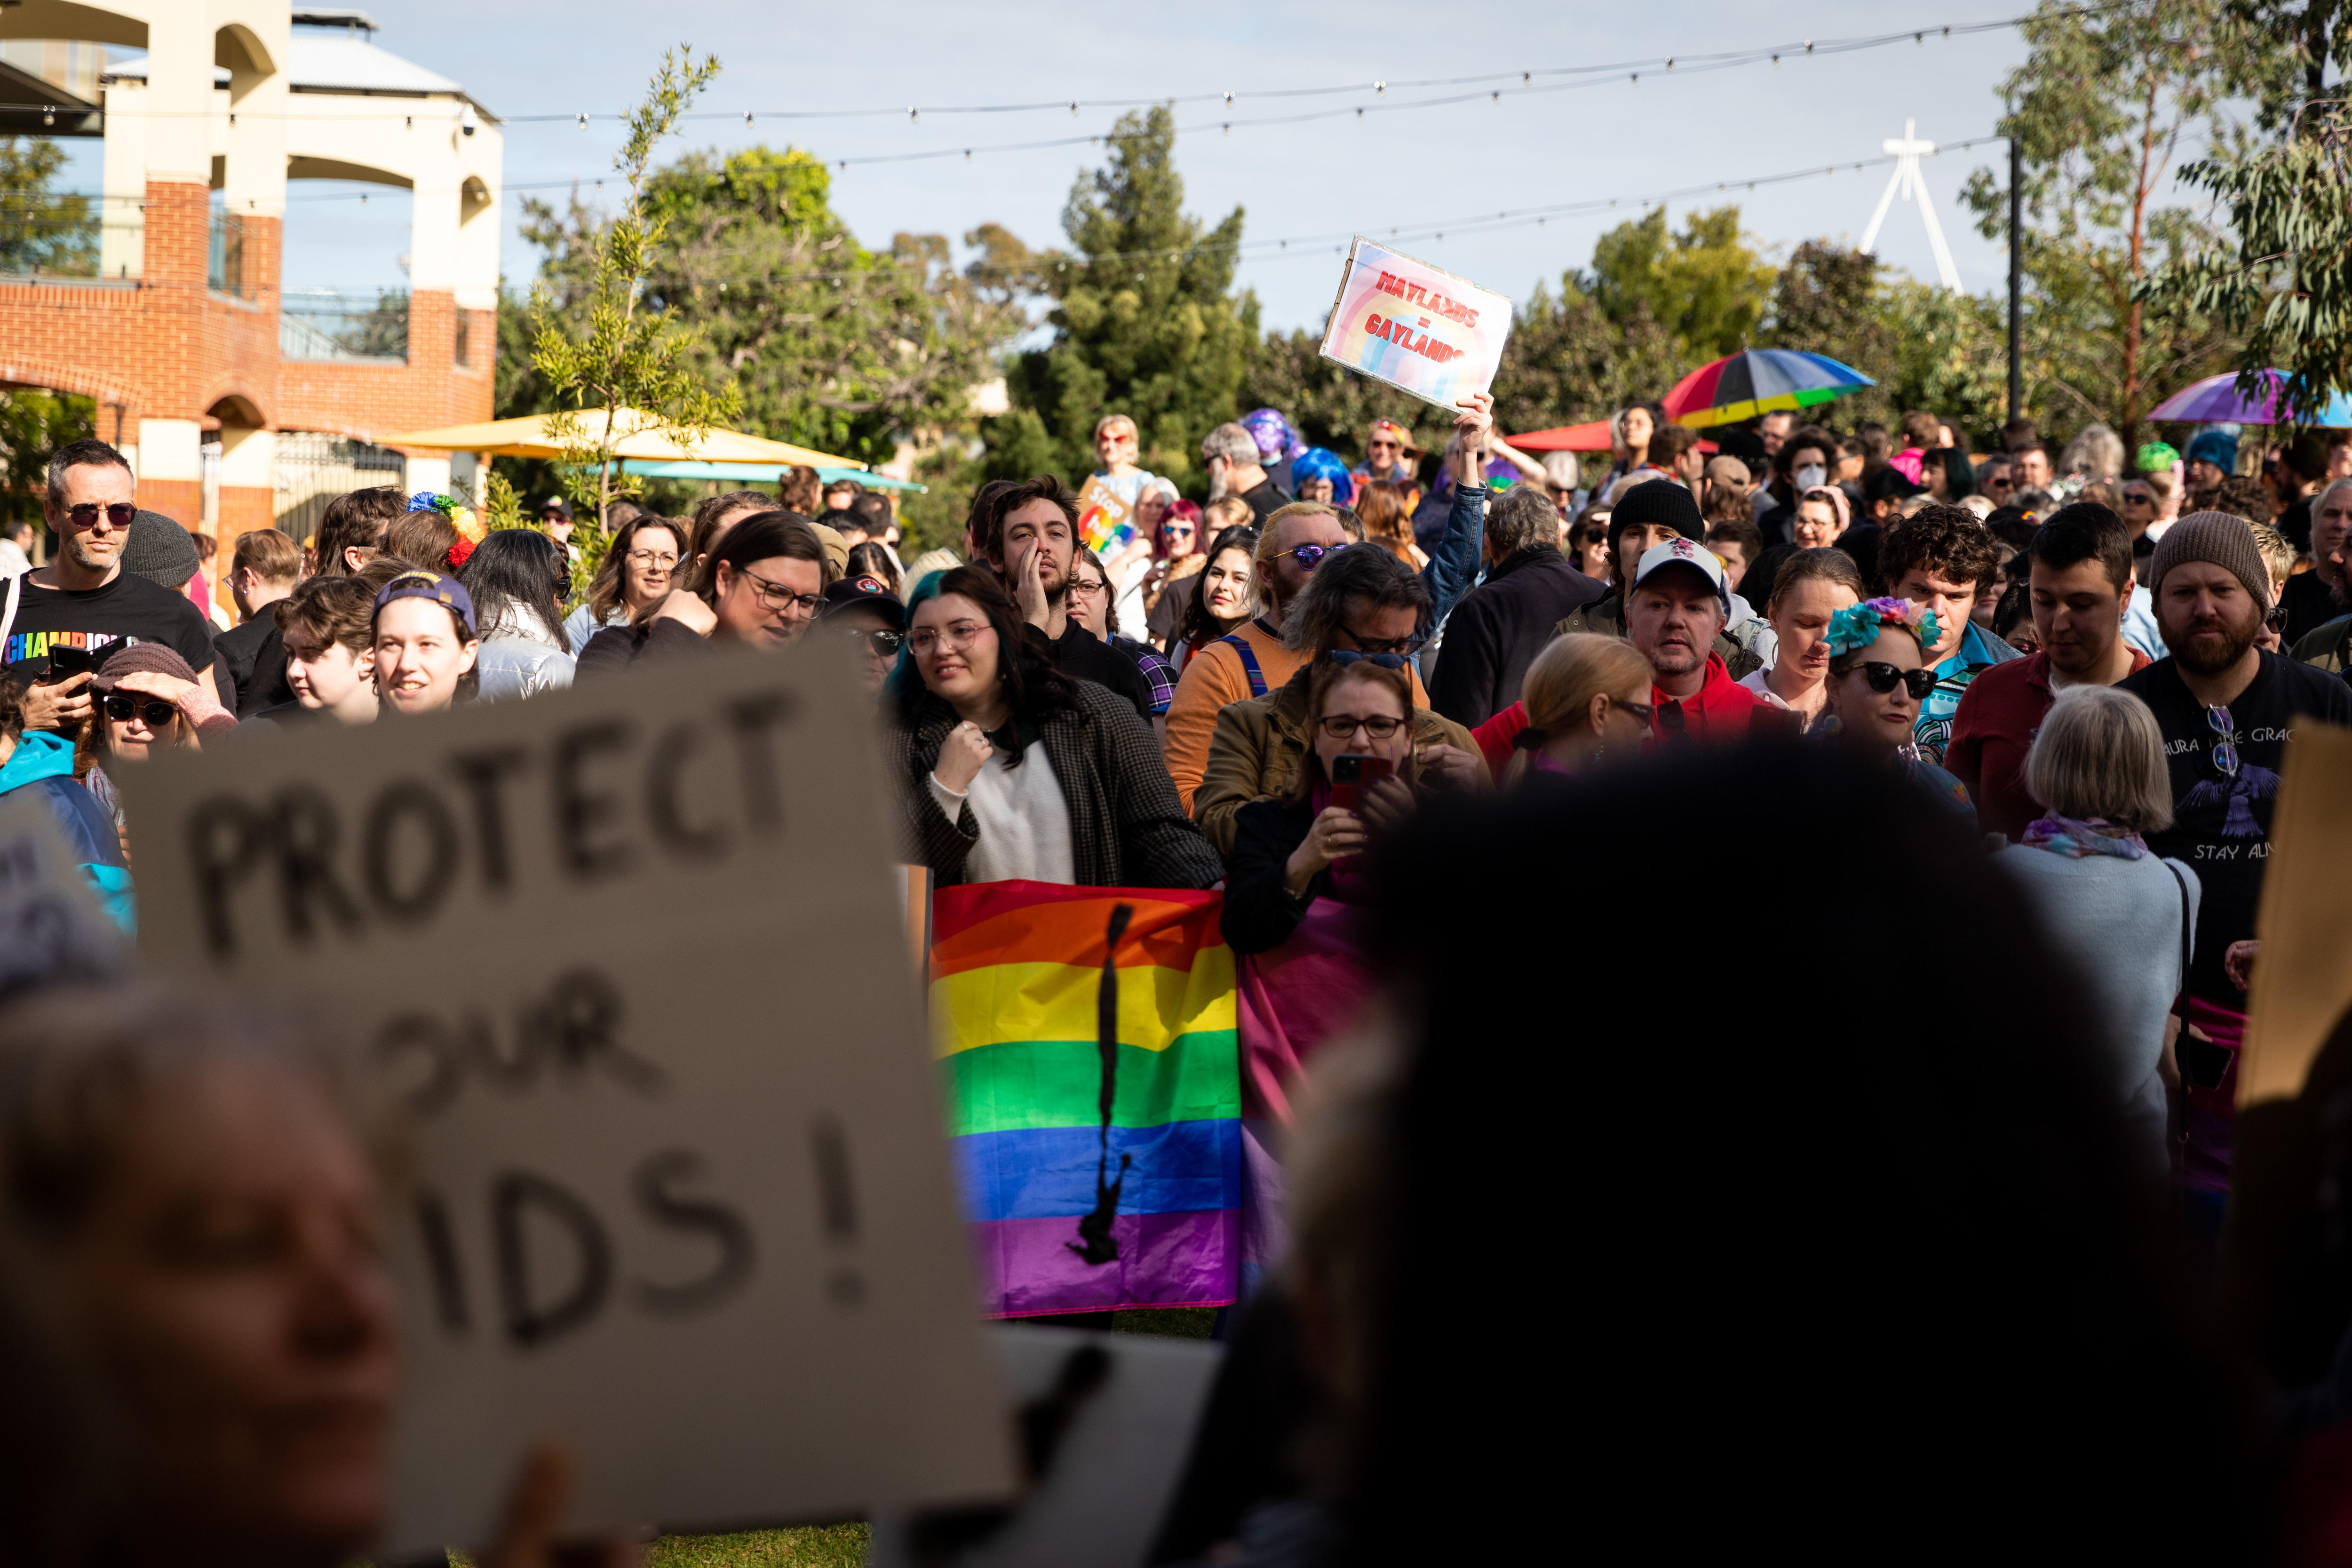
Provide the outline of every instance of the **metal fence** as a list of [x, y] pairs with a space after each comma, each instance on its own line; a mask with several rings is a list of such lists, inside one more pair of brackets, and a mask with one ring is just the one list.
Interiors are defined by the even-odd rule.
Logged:
[[277, 527], [299, 542], [314, 535], [326, 505], [337, 496], [360, 489], [385, 485], [401, 486], [404, 483], [405, 459], [399, 452], [343, 437], [313, 432], [281, 432], [276, 437], [273, 467], [274, 511]]
[[384, 290], [370, 297], [318, 289], [288, 291], [281, 300], [279, 349], [285, 360], [394, 364], [407, 363], [410, 296]]

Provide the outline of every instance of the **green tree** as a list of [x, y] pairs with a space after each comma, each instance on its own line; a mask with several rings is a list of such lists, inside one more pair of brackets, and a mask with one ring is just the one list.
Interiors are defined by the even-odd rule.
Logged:
[[94, 435], [96, 405], [90, 397], [33, 388], [17, 388], [0, 393], [0, 516], [40, 520], [47, 492], [47, 465], [58, 447]]
[[[2165, 386], [2218, 366], [2227, 347], [2207, 315], [2179, 297], [2157, 300], [2143, 287], [2150, 276], [2197, 246], [2200, 231], [2191, 213], [2158, 205], [2182, 145], [2236, 146], [2242, 130], [2229, 111], [2231, 100], [2273, 68], [2274, 47], [2228, 13], [2221, 0], [2134, 0], [2126, 5], [2084, 7], [2065, 0], [2044, 0], [2021, 28], [2030, 54], [2000, 88], [2009, 107], [1998, 128], [2021, 146], [2025, 228], [2021, 237], [2032, 312], [2055, 330], [2043, 334], [2046, 361], [2035, 412], [2104, 421], [2133, 445], [2143, 416]], [[1981, 167], [1963, 191], [1987, 238], [2006, 238], [2009, 192]]]
[[[901, 434], [971, 426], [971, 388], [995, 374], [994, 358], [1028, 323], [1016, 300], [953, 269], [944, 236], [899, 234], [882, 253], [864, 247], [829, 206], [829, 172], [803, 151], [761, 146], [724, 157], [698, 152], [658, 172], [648, 183], [647, 209], [667, 238], [645, 278], [644, 303], [692, 332], [689, 359], [707, 381], [735, 384], [748, 426], [772, 437], [866, 461], [890, 457]], [[565, 208], [527, 202], [523, 235], [548, 254], [541, 280], [551, 298], [567, 303], [592, 297], [597, 247], [610, 220], [574, 196]]]
[[1247, 364], [1230, 417], [1246, 409], [1265, 406], [1281, 409], [1303, 441], [1329, 449], [1354, 463], [1363, 460], [1362, 437], [1373, 419], [1387, 417], [1409, 431], [1416, 447], [1427, 447], [1431, 437], [1441, 443], [1451, 427], [1432, 406], [1388, 384], [1321, 357], [1322, 330], [1266, 332]]
[[1108, 135], [1108, 164], [1076, 180], [1061, 219], [1072, 252], [1024, 256], [1006, 245], [983, 275], [1004, 286], [1032, 286], [1051, 303], [1045, 319], [1055, 333], [1051, 346], [1022, 354], [1007, 374], [1013, 412], [984, 424], [988, 472], [1001, 475], [1045, 470], [1082, 475], [1094, 465], [1090, 437], [1099, 416], [1124, 412], [1139, 425], [1143, 466], [1185, 485], [1197, 478], [1200, 443], [1211, 426], [1234, 417], [1245, 364], [1257, 347], [1257, 308], [1254, 294], [1234, 294], [1234, 250], [1242, 237], [1244, 212], [1237, 207], [1212, 229], [1183, 215], [1183, 184], [1173, 165], [1174, 122], [1169, 108], [1122, 116]]
[[1564, 275], [1557, 297], [1540, 284], [1517, 310], [1493, 388], [1498, 426], [1507, 434], [1600, 419], [1630, 404], [1659, 399], [1682, 374], [1685, 355], [1673, 331], [1654, 315], [1647, 301], [1636, 300], [1622, 320], [1612, 318], [1571, 272]]
[[1682, 371], [1658, 389], [1662, 393], [1684, 372], [1747, 346], [1763, 315], [1774, 281], [1774, 270], [1762, 261], [1739, 227], [1739, 208], [1735, 205], [1687, 216], [1680, 233], [1670, 232], [1663, 205], [1605, 234], [1596, 242], [1590, 275], [1574, 279], [1575, 290], [1590, 295], [1609, 321], [1628, 331], [1643, 310], [1669, 333]]
[[633, 407], [690, 444], [710, 426], [733, 419], [739, 400], [731, 384], [712, 388], [693, 358], [694, 335], [646, 299], [646, 286], [667, 237], [667, 215], [647, 199], [652, 153], [719, 69], [716, 58], [706, 55], [698, 63], [685, 46], [666, 53], [644, 100], [630, 114], [627, 137], [614, 164], [626, 180], [627, 197], [620, 213], [585, 243], [593, 263], [583, 284], [584, 310], [560, 311], [553, 292], [544, 282], [533, 286], [530, 316], [532, 363], [555, 407], [551, 431], [565, 447], [562, 479], [577, 505], [594, 508], [574, 535], [581, 552], [574, 574], [593, 574], [604, 544], [604, 512], [608, 500], [639, 488], [619, 468], [614, 446], [632, 431], [621, 423], [619, 410]]
[[1822, 238], [1799, 243], [1778, 276], [1761, 340], [1765, 345], [1822, 353], [1871, 376], [1877, 384], [1841, 399], [1822, 416], [1844, 427], [1874, 422], [1892, 426], [1907, 409], [1934, 411], [1981, 443], [1989, 444], [2005, 416], [2006, 373], [2003, 306], [1992, 298], [1958, 295], [1938, 286], [1883, 273], [1876, 257]]
[[51, 184], [66, 156], [54, 139], [0, 135], [0, 273], [18, 274], [37, 271], [88, 277], [96, 271], [100, 237], [85, 195], [56, 193]]
[[2138, 295], [2153, 308], [2204, 313], [2240, 340], [2233, 358], [2243, 391], [2257, 393], [2259, 372], [2275, 366], [2287, 374], [2281, 399], [2296, 422], [2313, 422], [2337, 390], [2352, 386], [2352, 217], [2344, 195], [2352, 168], [2352, 121], [2344, 96], [2344, 74], [2352, 65], [2352, 14], [2337, 0], [2238, 0], [2228, 8], [2231, 24], [2273, 47], [2250, 75], [2263, 135], [2240, 138], [2181, 170], [2183, 183], [2207, 190], [2227, 216], [2227, 237], [2198, 237], [2204, 244], [2180, 247], [2142, 284]]

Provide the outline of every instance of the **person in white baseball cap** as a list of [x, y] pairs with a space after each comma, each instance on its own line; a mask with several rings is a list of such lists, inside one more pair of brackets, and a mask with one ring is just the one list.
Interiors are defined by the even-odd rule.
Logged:
[[1746, 735], [1759, 704], [1754, 695], [1738, 685], [1712, 646], [1731, 615], [1732, 595], [1721, 563], [1705, 545], [1685, 537], [1657, 543], [1641, 556], [1626, 602], [1625, 635], [1654, 668], [1653, 735], [1663, 745], [1687, 740], [1736, 741]]

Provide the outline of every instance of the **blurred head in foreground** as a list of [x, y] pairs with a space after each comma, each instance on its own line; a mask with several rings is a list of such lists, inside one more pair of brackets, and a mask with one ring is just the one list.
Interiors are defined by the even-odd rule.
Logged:
[[[2254, 1546], [2239, 1386], [2174, 1281], [2156, 1194], [2137, 1185], [2093, 1064], [2103, 1044], [2083, 981], [2056, 958], [2021, 896], [1931, 804], [1843, 751], [1785, 742], [1674, 755], [1426, 811], [1391, 852], [1381, 913], [1395, 1068], [1377, 1091], [1337, 1096], [1303, 1127], [1292, 1170], [1292, 1273], [1307, 1358], [1329, 1407], [1318, 1450], [1340, 1533], [1334, 1562], [1444, 1561], [1469, 1531], [1502, 1541], [1559, 1527], [1564, 1443], [1528, 1438], [1556, 1422], [1601, 1435], [1569, 1483], [1675, 1554], [1705, 1561], [1780, 1538], [1832, 1560], [1990, 1560], [2029, 1535], [2055, 1556], [2242, 1561]], [[1735, 879], [1712, 837], [1662, 828], [1707, 819], [1732, 798], [1764, 824]], [[1654, 953], [1564, 1000], [1550, 977], [1564, 952], [1606, 955], [1632, 944]], [[1941, 996], [1996, 975], [2004, 988], [2001, 1025]], [[1779, 916], [1748, 921], [1731, 916], [1739, 887], [1772, 889]], [[1657, 823], [1662, 830], [1593, 836], [1589, 822]]]
[[49, 1564], [180, 1563], [326, 1566], [347, 1560], [378, 1531], [384, 1507], [385, 1439], [397, 1373], [392, 1287], [378, 1256], [380, 1185], [324, 1052], [312, 1038], [272, 1015], [142, 984], [56, 990], [0, 1013], [0, 1507], [8, 1560]]

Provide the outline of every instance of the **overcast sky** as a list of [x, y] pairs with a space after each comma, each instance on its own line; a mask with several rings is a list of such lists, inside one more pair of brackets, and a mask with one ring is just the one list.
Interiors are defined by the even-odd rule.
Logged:
[[[955, 157], [836, 170], [833, 203], [864, 242], [881, 247], [898, 230], [961, 233], [993, 219], [1036, 246], [1060, 242], [1059, 214], [1076, 174], [1103, 155], [1086, 146], [960, 156], [961, 148], [1102, 132], [1114, 110], [925, 117], [910, 126], [904, 107], [1234, 92], [1236, 102], [1180, 105], [1177, 154], [1191, 212], [1212, 221], [1242, 204], [1249, 237], [1322, 236], [1616, 196], [1623, 209], [1399, 242], [1401, 247], [1515, 299], [1590, 258], [1594, 239], [1654, 192], [1846, 163], [1837, 175], [1673, 203], [1674, 215], [1737, 199], [1747, 227], [1776, 256], [1811, 235], [1859, 239], [1890, 171], [1851, 169], [1915, 119], [1919, 137], [1945, 143], [1990, 133], [1999, 114], [1998, 84], [2024, 51], [2012, 29], [1943, 40], [1933, 29], [2015, 15], [2019, 0], [1822, 0], [1796, 9], [1663, 0], [1642, 5], [1474, 5], [1322, 0], [1250, 5], [986, 6], [937, 0], [783, 8], [763, 0], [368, 0], [381, 47], [457, 79], [494, 114], [611, 112], [633, 104], [666, 43], [717, 51], [726, 68], [703, 104], [733, 118], [694, 124], [671, 148], [793, 142], [831, 160], [948, 148]], [[288, 284], [357, 289], [400, 282], [406, 200], [316, 201], [337, 187], [294, 186], [288, 231]], [[1218, 122], [1434, 97], [1451, 89], [1394, 86], [1376, 99], [1370, 81], [1535, 71], [1648, 58], [1641, 79], [1434, 108], [1218, 131]], [[618, 127], [508, 123], [506, 273], [525, 280], [535, 258], [513, 231], [518, 187], [609, 174]], [[1239, 280], [1257, 292], [1268, 326], [1320, 325], [1339, 269], [1328, 238], [1244, 260]], [[2003, 287], [2005, 252], [1979, 237], [1958, 196], [1969, 169], [2006, 157], [1996, 143], [1927, 162], [1925, 174], [1968, 289]], [[1709, 52], [1928, 28], [1928, 42], [1717, 70], [1689, 68]], [[1931, 279], [1936, 273], [1917, 209], [1897, 205], [1877, 247], [1889, 264]], [[877, 118], [788, 121], [772, 111], [879, 108]], [[1253, 100], [1252, 93], [1356, 83], [1362, 89], [1328, 98]], [[742, 111], [771, 111], [747, 129]]]

